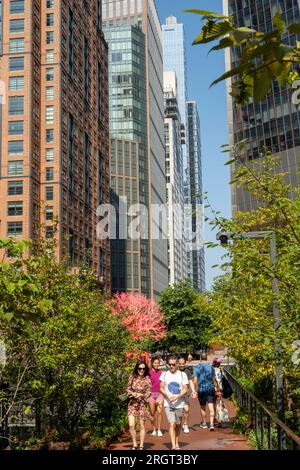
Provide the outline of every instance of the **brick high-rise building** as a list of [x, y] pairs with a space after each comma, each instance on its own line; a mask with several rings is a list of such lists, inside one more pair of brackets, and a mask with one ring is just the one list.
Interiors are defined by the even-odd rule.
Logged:
[[102, 31], [102, 0], [42, 0], [0, 0], [0, 78], [5, 94], [2, 98], [0, 130], [1, 143], [0, 148], [0, 237], [37, 238], [40, 230], [45, 230], [47, 237], [51, 238], [53, 229], [53, 217], [57, 217], [59, 221], [57, 236], [59, 259], [67, 252], [72, 268], [86, 262], [96, 271], [104, 287], [110, 288], [110, 241], [99, 242], [96, 235], [97, 218], [96, 211], [99, 204], [109, 202], [109, 179], [108, 78], [107, 46]]

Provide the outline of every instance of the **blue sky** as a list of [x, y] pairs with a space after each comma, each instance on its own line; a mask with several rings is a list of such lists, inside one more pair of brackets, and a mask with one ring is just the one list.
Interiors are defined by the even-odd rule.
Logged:
[[[201, 30], [200, 16], [182, 11], [193, 8], [222, 12], [222, 0], [156, 0], [157, 7], [161, 22], [165, 24], [165, 17], [172, 15], [176, 16], [178, 21], [184, 23], [187, 43], [188, 77], [188, 99], [195, 99], [198, 103], [201, 125], [203, 180], [204, 190], [208, 192], [209, 198], [212, 206], [226, 217], [230, 217], [231, 213], [230, 188], [229, 183], [230, 178], [228, 166], [223, 166], [227, 158], [221, 152], [221, 145], [228, 143], [225, 83], [209, 88], [212, 81], [224, 72], [224, 56], [223, 52], [207, 54], [212, 45], [192, 46], [192, 42]], [[211, 286], [213, 278], [221, 272], [216, 268], [212, 269], [212, 266], [221, 262], [221, 255], [225, 253], [223, 248], [206, 249], [206, 273], [207, 289]], [[206, 225], [205, 236], [205, 241], [215, 241], [215, 235]]]

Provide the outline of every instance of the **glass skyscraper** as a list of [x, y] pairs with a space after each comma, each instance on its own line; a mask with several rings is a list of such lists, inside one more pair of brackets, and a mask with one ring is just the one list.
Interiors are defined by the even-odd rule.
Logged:
[[[178, 105], [181, 118], [182, 130], [182, 138], [185, 139], [185, 132], [187, 125], [186, 105], [187, 97], [187, 63], [185, 43], [185, 36], [184, 25], [177, 22], [176, 17], [171, 16], [166, 19], [166, 24], [162, 24], [163, 42], [163, 62], [164, 72], [173, 71], [176, 73], [177, 81], [177, 87]], [[183, 157], [184, 181], [185, 203], [190, 204], [189, 177], [188, 161], [187, 152], [188, 154], [187, 142], [183, 143]]]
[[[140, 274], [143, 279], [141, 284], [143, 293], [154, 298], [158, 298], [160, 292], [168, 286], [168, 262], [167, 239], [162, 237], [162, 229], [158, 225], [154, 216], [153, 205], [161, 205], [166, 203], [165, 180], [164, 120], [162, 46], [161, 26], [159, 22], [154, 0], [103, 0], [103, 20], [105, 35], [109, 45], [110, 85], [111, 116], [110, 123], [111, 136], [126, 139], [132, 139], [139, 144], [139, 202], [145, 204], [149, 210], [149, 238], [141, 240], [141, 265]], [[153, 230], [160, 233], [156, 240], [152, 236]], [[123, 194], [117, 193], [119, 197], [125, 194], [123, 187]]]
[[[292, 102], [291, 95], [293, 90], [280, 87], [277, 82], [273, 82], [272, 89], [264, 100], [256, 104], [252, 102], [242, 107], [234, 103], [230, 94], [232, 81], [228, 79], [228, 110], [230, 143], [233, 144], [247, 138], [246, 148], [243, 157], [246, 161], [263, 158], [263, 149], [267, 148], [280, 157], [280, 166], [279, 171], [290, 173], [289, 180], [293, 187], [299, 187], [299, 179], [298, 170], [300, 150], [300, 110]], [[223, 0], [224, 14], [234, 16], [237, 25], [250, 27], [263, 32], [272, 31], [272, 18], [277, 11], [281, 12], [284, 20], [288, 24], [300, 22], [299, 0], [259, 0], [255, 1], [245, 0]], [[257, 201], [247, 192], [232, 185], [232, 203], [233, 211], [247, 211], [257, 206]], [[230, 67], [238, 64], [241, 51], [240, 47], [233, 51], [226, 51], [226, 65], [227, 71]], [[287, 43], [296, 44], [296, 38], [293, 34], [287, 33], [285, 39]]]
[[187, 133], [189, 141], [188, 145], [189, 149], [190, 182], [191, 194], [191, 204], [192, 212], [191, 219], [193, 238], [188, 240], [188, 246], [192, 247], [188, 250], [188, 264], [192, 266], [192, 281], [195, 288], [200, 292], [205, 291], [205, 260], [203, 234], [203, 220], [202, 207], [203, 203], [202, 188], [202, 170], [201, 149], [200, 126], [200, 122], [197, 104], [195, 101], [187, 101], [187, 114], [188, 126]]
[[[194, 211], [196, 206], [202, 198], [201, 146], [200, 143], [200, 123], [196, 103], [192, 101], [187, 103], [187, 61], [186, 54], [184, 25], [177, 23], [177, 18], [172, 16], [167, 18], [165, 25], [162, 25], [163, 35], [164, 67], [164, 71], [174, 71], [177, 77], [178, 97], [178, 104], [182, 123], [183, 157], [184, 189], [184, 201], [186, 206], [191, 208], [185, 212], [188, 216], [185, 226], [185, 237], [187, 245], [186, 251], [187, 255], [187, 276], [192, 282], [194, 286], [197, 290], [204, 290], [205, 286], [204, 250], [201, 251], [201, 256], [195, 254], [193, 239], [193, 230], [198, 239], [194, 241], [197, 247], [202, 246], [203, 234], [203, 224], [199, 227], [196, 221], [197, 217], [188, 215]], [[190, 112], [190, 116], [188, 116], [187, 107], [189, 107]], [[191, 135], [188, 134], [190, 129]]]

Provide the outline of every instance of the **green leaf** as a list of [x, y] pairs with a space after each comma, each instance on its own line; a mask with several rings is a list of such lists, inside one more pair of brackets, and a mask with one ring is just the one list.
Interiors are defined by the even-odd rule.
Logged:
[[234, 41], [229, 37], [225, 38], [223, 38], [218, 45], [210, 49], [209, 53], [213, 51], [221, 50], [226, 48], [231, 47], [234, 45]]
[[7, 321], [7, 322], [11, 322], [14, 317], [14, 313], [10, 312], [1, 312], [0, 310], [0, 317]]
[[214, 84], [215, 85], [222, 81], [232, 77], [240, 74], [248, 68], [248, 63], [244, 63], [228, 71], [221, 76], [213, 82], [210, 86], [211, 88]]
[[276, 13], [273, 18], [273, 22], [280, 34], [283, 34], [286, 29], [286, 24], [284, 21], [280, 12], [276, 12]]
[[203, 31], [197, 37], [193, 42], [193, 45], [201, 44], [205, 44], [213, 41], [227, 34], [233, 30], [233, 28], [231, 24], [227, 21], [222, 21], [224, 22], [214, 23], [214, 24], [211, 28], [203, 29]]
[[254, 79], [253, 96], [254, 102], [258, 102], [262, 100], [267, 94], [271, 86], [272, 82], [272, 74], [269, 70], [268, 68], [264, 68], [255, 74]]
[[25, 410], [24, 408], [24, 413], [25, 415], [29, 415], [31, 411], [31, 406], [26, 406]]
[[189, 10], [184, 10], [184, 12], [197, 14], [201, 15], [205, 17], [211, 18], [224, 19], [229, 17], [223, 15], [216, 12], [209, 11], [196, 9], [187, 9]]
[[294, 34], [300, 34], [300, 23], [294, 23], [290, 25], [287, 28], [289, 31], [290, 32]]

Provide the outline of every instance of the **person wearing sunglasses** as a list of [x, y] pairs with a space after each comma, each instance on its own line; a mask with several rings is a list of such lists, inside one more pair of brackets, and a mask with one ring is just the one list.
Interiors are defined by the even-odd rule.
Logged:
[[134, 370], [128, 381], [126, 392], [129, 399], [128, 404], [128, 412], [129, 428], [133, 443], [132, 449], [135, 450], [138, 448], [137, 441], [136, 422], [137, 418], [139, 420], [140, 434], [140, 450], [144, 450], [145, 430], [145, 423], [147, 419], [150, 419], [150, 414], [147, 408], [147, 401], [151, 394], [151, 382], [149, 376], [149, 367], [144, 361], [137, 362]]
[[168, 360], [168, 370], [161, 375], [160, 380], [161, 383], [160, 388], [161, 392], [164, 396], [164, 405], [169, 425], [169, 430], [172, 446], [172, 450], [180, 450], [179, 441], [185, 404], [184, 398], [188, 391], [189, 380], [185, 372], [179, 371], [177, 365], [178, 365], [176, 356], [171, 356]]

